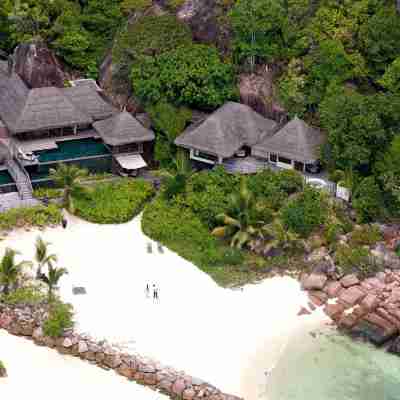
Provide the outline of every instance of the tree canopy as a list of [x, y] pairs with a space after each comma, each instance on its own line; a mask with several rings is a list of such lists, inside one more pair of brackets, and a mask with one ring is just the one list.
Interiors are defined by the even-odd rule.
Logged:
[[233, 66], [228, 62], [222, 61], [216, 48], [210, 46], [198, 44], [194, 44], [187, 46], [182, 46], [174, 50], [164, 53], [157, 57], [144, 57], [141, 63], [135, 64], [132, 70], [131, 77], [135, 94], [145, 103], [154, 104], [163, 99], [174, 104], [190, 106], [201, 109], [215, 109], [226, 101], [237, 98]]

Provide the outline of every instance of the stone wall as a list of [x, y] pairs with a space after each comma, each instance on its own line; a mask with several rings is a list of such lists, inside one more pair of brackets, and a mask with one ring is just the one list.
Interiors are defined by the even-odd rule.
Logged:
[[71, 331], [66, 332], [64, 336], [56, 339], [44, 336], [41, 326], [46, 316], [45, 309], [27, 307], [23, 308], [5, 306], [0, 303], [0, 329], [4, 329], [13, 335], [24, 336], [32, 340], [38, 345], [54, 348], [60, 353], [77, 357], [97, 365], [104, 369], [111, 369], [128, 379], [144, 385], [168, 395], [171, 399], [196, 400], [242, 400], [237, 397], [223, 393], [215, 387], [208, 383], [184, 373], [162, 365], [155, 361], [139, 355], [127, 354], [103, 341], [99, 342]]

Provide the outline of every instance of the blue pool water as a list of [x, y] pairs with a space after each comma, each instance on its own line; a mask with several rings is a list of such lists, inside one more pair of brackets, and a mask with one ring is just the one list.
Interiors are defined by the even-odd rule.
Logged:
[[101, 140], [90, 138], [84, 138], [86, 139], [81, 139], [66, 141], [57, 142], [57, 149], [46, 150], [34, 153], [39, 156], [39, 160], [41, 163], [48, 162], [55, 162], [70, 159], [78, 159], [76, 158], [95, 156], [110, 154], [108, 150]]

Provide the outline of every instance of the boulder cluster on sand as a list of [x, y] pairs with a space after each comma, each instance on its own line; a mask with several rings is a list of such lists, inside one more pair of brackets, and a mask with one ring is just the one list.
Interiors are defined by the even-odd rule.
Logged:
[[223, 393], [212, 385], [197, 378], [187, 375], [182, 371], [178, 371], [143, 356], [128, 354], [104, 341], [97, 341], [87, 336], [77, 334], [71, 330], [66, 332], [61, 338], [54, 338], [45, 336], [42, 329], [42, 324], [46, 317], [46, 310], [39, 308], [23, 307], [13, 307], [0, 304], [0, 329], [5, 329], [11, 334], [26, 337], [33, 340], [35, 344], [56, 349], [59, 353], [77, 357], [97, 365], [104, 369], [110, 369], [127, 378], [166, 394], [173, 399], [180, 398], [184, 400], [242, 400], [237, 397]]
[[390, 352], [400, 355], [400, 259], [393, 250], [391, 243], [394, 239], [386, 240], [389, 233], [384, 230], [385, 242], [379, 242], [371, 249], [371, 253], [381, 264], [383, 269], [372, 276], [362, 279], [353, 273], [342, 276], [339, 272], [328, 254], [320, 249], [309, 257], [309, 261], [314, 262], [316, 266], [310, 274], [302, 274], [301, 283], [303, 289], [308, 291], [308, 295], [312, 303], [317, 306], [322, 306], [325, 312], [339, 328], [357, 338], [363, 338], [378, 346], [384, 345]]

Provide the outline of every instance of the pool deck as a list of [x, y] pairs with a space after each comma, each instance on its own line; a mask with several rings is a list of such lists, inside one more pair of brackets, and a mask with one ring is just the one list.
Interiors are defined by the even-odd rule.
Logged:
[[53, 149], [57, 148], [57, 142], [67, 141], [79, 139], [96, 138], [100, 137], [97, 132], [92, 129], [79, 132], [75, 135], [74, 134], [65, 136], [46, 138], [41, 139], [23, 140], [14, 139], [15, 145], [20, 148], [25, 152], [29, 152], [36, 151]]

